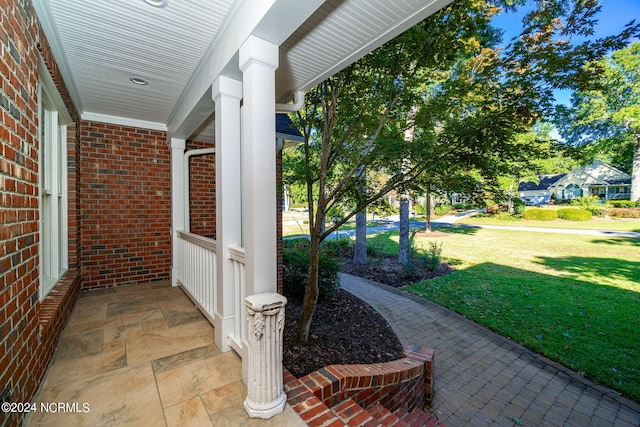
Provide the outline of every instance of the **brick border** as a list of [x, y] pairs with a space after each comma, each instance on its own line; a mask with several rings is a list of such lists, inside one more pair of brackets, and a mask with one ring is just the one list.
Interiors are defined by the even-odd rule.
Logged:
[[[332, 420], [334, 415], [329, 408], [349, 398], [365, 409], [380, 405], [392, 412], [402, 408], [410, 411], [430, 405], [433, 399], [434, 350], [418, 345], [410, 345], [405, 350], [402, 359], [384, 363], [348, 365], [331, 365], [297, 379], [286, 370], [284, 376], [285, 389], [289, 403], [305, 422], [315, 421], [312, 425], [320, 425]], [[316, 419], [323, 419], [321, 424], [315, 423]]]
[[69, 269], [40, 304], [40, 309], [38, 318], [39, 324], [39, 335], [44, 342], [46, 347], [52, 344], [51, 355], [61, 334], [79, 295], [80, 287], [80, 275], [78, 269]]

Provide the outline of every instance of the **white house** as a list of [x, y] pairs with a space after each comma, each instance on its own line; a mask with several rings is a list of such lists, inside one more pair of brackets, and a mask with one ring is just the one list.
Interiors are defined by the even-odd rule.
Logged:
[[557, 200], [571, 199], [590, 195], [594, 195], [603, 200], [630, 198], [631, 176], [599, 160], [595, 160], [592, 164], [573, 170], [567, 174], [541, 175], [538, 183], [532, 182], [520, 182], [518, 189], [519, 197], [536, 205], [547, 203], [554, 194]]

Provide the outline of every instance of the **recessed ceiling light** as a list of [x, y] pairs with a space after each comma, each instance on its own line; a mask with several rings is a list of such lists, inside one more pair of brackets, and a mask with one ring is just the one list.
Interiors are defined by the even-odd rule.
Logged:
[[168, 0], [144, 0], [144, 2], [151, 6], [159, 8], [162, 8], [167, 7], [168, 3]]
[[129, 80], [133, 83], [141, 86], [148, 85], [148, 81], [144, 79], [137, 77], [131, 77]]

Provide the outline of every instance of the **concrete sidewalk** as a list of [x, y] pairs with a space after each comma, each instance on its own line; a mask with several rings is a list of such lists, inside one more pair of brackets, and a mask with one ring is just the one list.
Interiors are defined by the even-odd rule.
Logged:
[[640, 427], [640, 404], [620, 396], [617, 392], [596, 384], [565, 367], [434, 303], [401, 290], [346, 274], [341, 274], [341, 287], [367, 302], [383, 315], [397, 334], [403, 344], [416, 343], [435, 349], [435, 398], [432, 408], [439, 420], [449, 427], [466, 426], [626, 426]]

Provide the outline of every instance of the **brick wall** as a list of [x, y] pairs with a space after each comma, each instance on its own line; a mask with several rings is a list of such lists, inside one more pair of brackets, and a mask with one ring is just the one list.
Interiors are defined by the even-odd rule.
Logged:
[[[41, 339], [39, 324], [42, 314], [39, 299], [39, 219], [38, 158], [40, 147], [38, 136], [38, 76], [37, 58], [40, 53], [73, 117], [77, 117], [46, 40], [28, 0], [0, 1], [0, 127], [0, 196], [2, 203], [0, 209], [0, 325], [0, 390], [12, 389], [11, 401], [24, 402], [33, 398], [47, 368], [58, 337], [53, 334], [46, 339], [46, 346]], [[21, 414], [0, 413], [0, 425], [20, 425], [24, 418]], [[75, 133], [69, 132], [70, 157], [69, 168], [75, 168]], [[70, 256], [77, 262], [77, 247], [71, 244]], [[69, 181], [70, 197], [75, 196], [75, 185]], [[77, 237], [77, 228], [70, 226], [70, 231]], [[75, 203], [70, 200], [69, 209], [75, 211]], [[70, 285], [69, 289], [77, 289], [77, 280]], [[75, 175], [72, 169], [69, 173], [75, 183]], [[66, 318], [63, 314], [59, 321], [64, 324]]]
[[[215, 154], [209, 154], [207, 155], [194, 156], [190, 158], [189, 166], [190, 178], [190, 225], [192, 233], [215, 239], [216, 230], [215, 175]], [[213, 144], [192, 141], [188, 143], [187, 150], [206, 148], [214, 148]]]
[[103, 288], [169, 279], [171, 264], [171, 181], [170, 150], [163, 132], [82, 120], [80, 128], [80, 190], [81, 272], [83, 289]]

